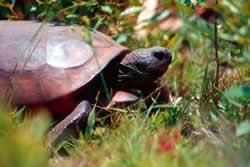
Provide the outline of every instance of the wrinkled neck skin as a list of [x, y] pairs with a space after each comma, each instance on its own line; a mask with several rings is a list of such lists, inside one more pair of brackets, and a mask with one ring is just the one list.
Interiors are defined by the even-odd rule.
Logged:
[[117, 87], [121, 89], [129, 90], [130, 89], [137, 89], [142, 91], [153, 85], [155, 85], [158, 81], [158, 79], [159, 77], [146, 72], [147, 71], [141, 71], [137, 69], [133, 68], [129, 67], [131, 66], [126, 66], [121, 64], [119, 70], [118, 69], [117, 82]]
[[[123, 65], [120, 65], [120, 68], [118, 72], [117, 81], [117, 85], [116, 89], [126, 91], [136, 95], [136, 96], [145, 98], [146, 99], [152, 99], [147, 97], [152, 97], [157, 100], [157, 102], [161, 103], [168, 102], [169, 100], [169, 93], [165, 93], [166, 91], [162, 92], [162, 82], [163, 84], [161, 77], [150, 75], [146, 73], [140, 72]], [[145, 100], [146, 104], [149, 106], [152, 102], [151, 100]]]

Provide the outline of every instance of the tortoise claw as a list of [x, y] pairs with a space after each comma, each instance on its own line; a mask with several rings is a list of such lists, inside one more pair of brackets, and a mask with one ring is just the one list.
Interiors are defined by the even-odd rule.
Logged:
[[73, 130], [77, 130], [77, 127], [81, 127], [82, 124], [87, 122], [88, 114], [89, 114], [91, 110], [91, 106], [89, 102], [87, 101], [83, 101], [76, 107], [72, 113], [68, 115], [65, 119], [60, 122], [48, 133], [47, 140], [48, 147], [51, 148], [54, 146], [60, 136], [68, 129], [72, 127], [76, 128]]

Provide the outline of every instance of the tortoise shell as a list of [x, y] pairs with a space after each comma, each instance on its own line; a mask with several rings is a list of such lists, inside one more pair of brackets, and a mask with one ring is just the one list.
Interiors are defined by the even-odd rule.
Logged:
[[0, 97], [11, 97], [14, 104], [29, 104], [47, 102], [57, 98], [62, 97], [78, 89], [88, 83], [112, 60], [118, 56], [122, 56], [129, 51], [128, 49], [116, 43], [105, 35], [99, 32], [91, 33], [92, 43], [91, 45], [81, 36], [82, 30], [80, 26], [57, 26], [47, 23], [38, 23], [30, 21], [0, 21]]

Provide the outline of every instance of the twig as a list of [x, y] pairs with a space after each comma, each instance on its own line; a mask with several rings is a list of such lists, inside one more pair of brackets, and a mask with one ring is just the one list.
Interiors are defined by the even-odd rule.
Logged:
[[[218, 35], [217, 20], [217, 14], [215, 11], [214, 24], [214, 45], [215, 53], [216, 69], [216, 74], [215, 83], [214, 87], [218, 89], [219, 87], [219, 67], [220, 63], [218, 55]], [[219, 98], [218, 100], [218, 95], [216, 94], [214, 94], [214, 101], [217, 107], [218, 102]], [[216, 0], [215, 1], [216, 6], [218, 3], [218, 1]]]
[[[216, 69], [216, 74], [215, 87], [218, 88], [219, 84], [219, 65], [220, 61], [219, 63], [218, 52], [218, 35], [217, 20], [217, 13], [215, 13], [214, 24], [214, 43], [215, 53]], [[216, 6], [218, 3], [218, 1], [216, 0], [215, 1]]]

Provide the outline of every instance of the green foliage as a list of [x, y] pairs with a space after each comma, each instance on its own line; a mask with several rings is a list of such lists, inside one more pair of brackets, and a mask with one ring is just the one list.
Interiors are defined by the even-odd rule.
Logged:
[[124, 10], [120, 15], [120, 16], [124, 16], [137, 13], [141, 11], [142, 9], [142, 7], [140, 6], [133, 6], [131, 7], [130, 7]]
[[[178, 132], [176, 133], [174, 128], [170, 131], [159, 130], [157, 133], [153, 131], [143, 124], [143, 119], [140, 117], [135, 117], [129, 118], [125, 116], [119, 127], [114, 130], [108, 131], [103, 138], [103, 139], [89, 143], [84, 143], [80, 145], [78, 149], [83, 151], [79, 153], [72, 155], [76, 159], [85, 159], [89, 160], [85, 163], [94, 166], [142, 166], [155, 167], [164, 166], [167, 164], [170, 166], [194, 166], [198, 164], [205, 167], [213, 165], [214, 166], [223, 166], [223, 161], [216, 161], [220, 159], [220, 157], [216, 157], [217, 153], [213, 154], [212, 150], [207, 150], [202, 144], [192, 147], [188, 146], [186, 141], [174, 137]], [[161, 142], [171, 143], [173, 144], [169, 149], [161, 150]], [[207, 151], [203, 153], [202, 149], [206, 149]], [[64, 164], [63, 160], [58, 164]]]
[[92, 135], [94, 129], [95, 121], [95, 108], [93, 108], [89, 115], [88, 120], [88, 122], [86, 130], [86, 136], [89, 137]]
[[240, 122], [237, 127], [236, 131], [236, 135], [239, 136], [243, 135], [248, 134], [250, 133], [250, 121], [249, 120], [245, 120], [245, 121]]
[[[250, 96], [249, 86], [250, 80], [249, 65], [250, 59], [249, 48], [250, 38], [249, 29], [250, 15], [249, 11], [250, 5], [249, 1], [243, 0], [236, 1], [230, 0], [220, 0], [217, 5], [203, 0], [198, 0], [196, 5], [189, 0], [174, 1], [176, 5], [172, 6], [173, 0], [161, 0], [161, 11], [144, 21], [149, 24], [143, 28], [150, 33], [141, 39], [135, 38], [135, 27], [139, 13], [145, 9], [137, 0], [124, 1], [120, 0], [111, 1], [93, 0], [88, 1], [74, 0], [37, 0], [37, 3], [24, 12], [32, 15], [41, 20], [63, 22], [69, 24], [80, 24], [90, 29], [99, 30], [111, 36], [116, 42], [121, 43], [132, 50], [157, 45], [169, 48], [173, 54], [173, 62], [164, 78], [165, 83], [170, 89], [172, 96], [172, 101], [167, 104], [159, 104], [154, 99], [151, 107], [130, 106], [126, 108], [119, 108], [106, 118], [96, 118], [97, 112], [93, 110], [90, 115], [86, 132], [77, 142], [77, 147], [72, 147], [71, 143], [62, 142], [62, 147], [67, 146], [66, 151], [72, 161], [69, 166], [74, 166], [75, 159], [86, 162], [89, 166], [167, 166], [230, 166], [249, 166], [250, 139], [249, 120], [250, 116], [249, 101]], [[35, 119], [26, 123], [12, 115], [0, 112], [1, 142], [0, 163], [6, 166], [46, 166], [48, 155], [41, 140], [45, 127], [40, 119]], [[219, 88], [214, 88], [216, 68], [214, 57], [215, 47], [214, 22], [199, 15], [197, 11], [199, 7], [210, 9], [217, 14], [218, 32], [218, 52], [221, 65], [220, 69]], [[174, 151], [159, 152], [159, 142], [162, 133], [169, 138], [175, 130], [185, 136], [176, 143]], [[173, 15], [177, 16], [183, 23], [181, 27], [175, 31], [159, 29], [158, 24]], [[12, 6], [17, 2], [0, 0], [0, 18], [15, 19], [15, 12]], [[65, 161], [58, 158], [59, 166], [66, 165]], [[112, 118], [111, 125], [107, 124]]]
[[220, 34], [223, 39], [229, 40], [237, 42], [241, 44], [245, 44], [249, 43], [249, 38], [245, 38], [250, 36], [249, 30], [250, 26], [249, 24], [250, 18], [249, 8], [250, 6], [249, 2], [242, 0], [241, 0], [236, 3], [235, 1], [231, 0], [224, 0], [219, 3], [219, 5], [214, 7], [217, 12], [221, 13], [221, 23], [223, 26], [223, 28]]
[[43, 115], [39, 115], [31, 120], [27, 120], [20, 122], [14, 120], [21, 119], [13, 116], [14, 114], [9, 107], [1, 103], [0, 110], [0, 162], [1, 166], [8, 167], [24, 167], [22, 166], [31, 167], [43, 167], [48, 166], [48, 154], [47, 149], [44, 145], [44, 135], [47, 130], [48, 126], [48, 118]]
[[235, 87], [231, 88], [225, 92], [226, 96], [230, 98], [240, 98], [249, 99], [250, 97], [250, 86], [246, 86], [242, 87]]

